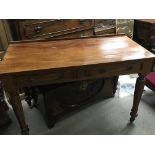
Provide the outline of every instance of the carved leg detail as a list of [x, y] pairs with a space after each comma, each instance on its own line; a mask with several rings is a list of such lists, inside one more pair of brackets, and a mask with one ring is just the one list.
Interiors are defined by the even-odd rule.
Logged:
[[138, 115], [137, 112], [138, 112], [138, 108], [140, 101], [143, 91], [145, 83], [145, 79], [144, 78], [145, 76], [141, 74], [138, 74], [139, 76], [136, 81], [135, 90], [134, 95], [133, 104], [130, 115], [131, 115], [130, 122], [133, 122]]

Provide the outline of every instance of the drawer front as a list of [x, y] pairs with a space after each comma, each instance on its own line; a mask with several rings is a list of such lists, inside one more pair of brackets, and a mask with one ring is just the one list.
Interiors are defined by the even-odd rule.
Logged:
[[65, 81], [65, 80], [69, 80], [73, 79], [74, 75], [73, 72], [69, 71], [59, 71], [61, 72], [56, 71], [52, 71], [50, 72], [51, 71], [44, 73], [35, 73], [27, 75], [27, 74], [25, 75], [16, 77], [17, 81], [17, 83], [18, 87], [31, 86], [41, 85], [48, 84], [57, 83], [61, 83]]
[[136, 62], [132, 63], [127, 63], [107, 64], [103, 64], [91, 66], [85, 66], [78, 68], [74, 69], [74, 68], [66, 70], [67, 71], [62, 70], [56, 71], [50, 71], [42, 73], [35, 73], [27, 75], [27, 74], [22, 76], [16, 77], [18, 87], [31, 86], [42, 85], [56, 83], [73, 82], [71, 81], [84, 80], [93, 79], [121, 75], [133, 73], [138, 73], [142, 71], [143, 71], [143, 62]]
[[51, 35], [62, 34], [66, 33], [66, 31], [70, 31], [82, 29], [85, 29], [92, 26], [92, 20], [71, 20], [67, 19], [63, 20], [62, 19], [59, 19], [55, 20], [44, 20], [40, 21], [34, 20], [33, 24], [31, 20], [30, 19], [30, 23], [25, 21], [21, 22], [20, 25], [22, 33], [22, 39], [33, 39], [47, 35]]
[[109, 65], [111, 64], [100, 65], [101, 66], [97, 67], [98, 66], [89, 68], [79, 70], [78, 74], [78, 78], [85, 79], [90, 78], [94, 78], [109, 77], [113, 76], [129, 74], [141, 72], [143, 68], [143, 63], [139, 62], [134, 62], [136, 63], [126, 63], [122, 64], [124, 63], [113, 64]]

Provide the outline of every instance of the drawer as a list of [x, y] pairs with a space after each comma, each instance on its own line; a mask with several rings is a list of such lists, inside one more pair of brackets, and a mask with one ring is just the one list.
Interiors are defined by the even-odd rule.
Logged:
[[46, 71], [39, 73], [30, 73], [25, 75], [21, 75], [16, 77], [18, 87], [31, 86], [44, 85], [48, 84], [52, 84], [76, 81], [79, 80], [84, 80], [100, 78], [127, 74], [134, 73], [138, 73], [142, 71], [143, 69], [143, 62], [139, 61], [133, 63], [132, 62], [128, 62], [112, 64], [101, 64], [90, 66], [83, 66], [70, 69], [55, 71]]
[[61, 19], [57, 19], [55, 20], [46, 20], [40, 21], [34, 20], [34, 22], [31, 21], [26, 23], [24, 20], [21, 24], [20, 22], [20, 24], [22, 28], [21, 31], [23, 31], [22, 35], [23, 33], [22, 39], [31, 39], [41, 37], [46, 35], [50, 35], [63, 34], [69, 31], [83, 29], [88, 28], [92, 26], [92, 20], [74, 20], [64, 19], [66, 20]]
[[86, 69], [82, 69], [78, 71], [78, 78], [85, 79], [97, 78], [106, 77], [121, 75], [123, 75], [133, 73], [131, 74], [140, 72], [143, 68], [143, 63], [139, 62], [132, 63], [128, 62], [129, 63], [125, 63], [109, 64], [97, 65], [94, 67], [87, 67]]
[[18, 76], [16, 77], [17, 81], [17, 83], [18, 87], [31, 86], [43, 85], [55, 83], [61, 83], [65, 80], [72, 80], [76, 74], [74, 76], [74, 72], [70, 71], [49, 71], [47, 72], [41, 73], [37, 73], [29, 74]]

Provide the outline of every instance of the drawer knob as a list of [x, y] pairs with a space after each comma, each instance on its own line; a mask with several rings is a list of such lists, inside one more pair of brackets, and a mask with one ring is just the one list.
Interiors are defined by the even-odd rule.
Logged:
[[34, 30], [36, 33], [40, 33], [42, 31], [43, 27], [39, 25], [38, 25], [34, 27]]

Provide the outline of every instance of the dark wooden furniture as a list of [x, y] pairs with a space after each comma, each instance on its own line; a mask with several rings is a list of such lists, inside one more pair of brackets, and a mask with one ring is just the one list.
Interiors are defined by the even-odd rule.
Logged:
[[18, 20], [9, 20], [14, 37], [15, 40], [28, 40], [40, 39], [59, 38], [74, 37], [78, 38], [82, 36], [88, 36], [93, 35], [94, 29], [94, 20], [88, 19], [31, 19], [33, 20], [27, 19], [22, 19]]
[[19, 122], [22, 134], [28, 134], [29, 130], [28, 126], [25, 120], [24, 114], [21, 102], [19, 95], [19, 88], [27, 86], [32, 86], [50, 84], [62, 83], [83, 80], [94, 79], [98, 78], [122, 75], [127, 74], [138, 73], [139, 77], [137, 78], [134, 96], [133, 104], [130, 115], [131, 115], [130, 122], [134, 121], [137, 115], [138, 107], [143, 90], [144, 84], [144, 78], [147, 73], [150, 72], [155, 56], [145, 49], [127, 37], [125, 36], [111, 36], [107, 37], [89, 38], [59, 40], [55, 41], [37, 41], [17, 42], [10, 44], [2, 61], [0, 64], [0, 80], [3, 82], [5, 90], [10, 94], [10, 101], [17, 118]]
[[140, 20], [136, 19], [138, 20], [134, 20], [134, 27], [133, 40], [134, 40], [138, 43], [152, 52], [155, 53], [155, 19], [145, 19], [141, 20], [143, 19]]
[[89, 80], [85, 80], [79, 81], [60, 84], [48, 85], [35, 87], [33, 92], [35, 92], [33, 96], [34, 96], [35, 104], [34, 104], [36, 108], [40, 111], [42, 115], [45, 120], [48, 127], [49, 128], [53, 127], [57, 121], [58, 121], [65, 116], [70, 116], [74, 113], [78, 111], [91, 105], [97, 101], [102, 101], [107, 98], [114, 97], [117, 86], [118, 76], [113, 76], [115, 77], [103, 78]]

